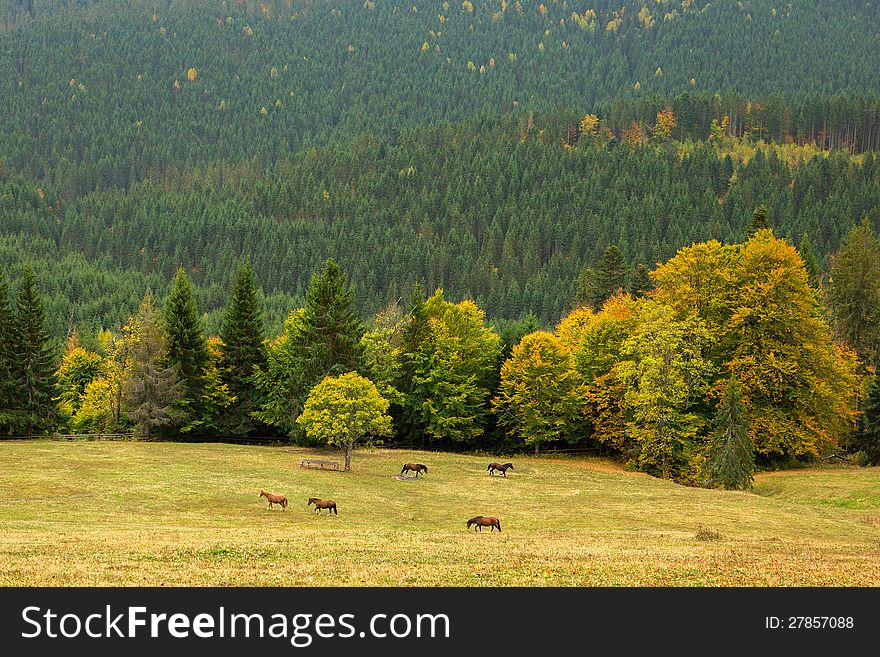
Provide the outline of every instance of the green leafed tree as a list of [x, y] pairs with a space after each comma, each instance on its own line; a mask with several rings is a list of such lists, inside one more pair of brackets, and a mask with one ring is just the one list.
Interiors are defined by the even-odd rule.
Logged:
[[126, 416], [136, 424], [139, 433], [149, 439], [156, 430], [169, 426], [178, 421], [178, 404], [185, 387], [179, 379], [177, 367], [168, 365], [168, 338], [149, 294], [145, 298], [138, 312], [130, 322], [130, 368], [126, 374], [123, 386], [123, 397]]
[[642, 301], [638, 310], [641, 320], [634, 332], [624, 343], [622, 353], [625, 359], [616, 365], [618, 374], [627, 385], [624, 401], [632, 416], [627, 425], [627, 433], [637, 447], [637, 462], [640, 468], [666, 478], [688, 479], [688, 470], [696, 453], [697, 437], [705, 421], [694, 407], [705, 390], [711, 366], [704, 356], [711, 342], [711, 336], [703, 322], [696, 318], [677, 320], [672, 308], [650, 301]]
[[551, 332], [535, 332], [527, 335], [514, 347], [512, 354], [504, 363], [501, 370], [501, 380], [497, 395], [493, 401], [493, 407], [501, 424], [525, 444], [534, 447], [535, 456], [539, 456], [541, 445], [547, 444], [575, 437], [580, 423], [580, 410], [582, 403], [580, 379], [574, 369], [574, 364], [571, 354]]
[[256, 421], [252, 414], [258, 407], [259, 395], [253, 380], [255, 368], [264, 367], [266, 362], [265, 333], [262, 307], [254, 280], [253, 270], [248, 262], [239, 268], [220, 334], [220, 371], [222, 382], [228, 386], [229, 394], [235, 397], [235, 402], [224, 411], [224, 428], [233, 435], [244, 435], [256, 429]]
[[420, 418], [426, 435], [433, 439], [462, 443], [473, 439], [482, 433], [487, 416], [490, 393], [495, 385], [501, 346], [499, 337], [484, 324], [485, 316], [473, 301], [466, 300], [456, 304], [446, 301], [440, 289], [424, 303], [427, 322], [427, 333], [415, 358], [412, 390], [407, 403], [420, 410]]
[[56, 416], [56, 407], [54, 399], [56, 392], [56, 349], [47, 329], [42, 300], [37, 289], [35, 276], [32, 268], [28, 263], [24, 268], [16, 305], [13, 333], [13, 367], [15, 386], [13, 407], [19, 414], [20, 430], [24, 430], [29, 437], [36, 431], [43, 432], [51, 428]]
[[748, 421], [740, 387], [736, 376], [732, 375], [729, 380], [726, 391], [717, 411], [706, 466], [709, 484], [727, 489], [744, 490], [751, 488], [754, 468], [754, 456], [751, 442], [748, 436]]
[[374, 437], [389, 436], [392, 431], [391, 417], [387, 413], [389, 402], [381, 396], [376, 386], [368, 379], [354, 372], [349, 372], [341, 375], [326, 377], [313, 388], [306, 399], [303, 412], [296, 420], [308, 436], [315, 440], [343, 449], [345, 456], [345, 470], [350, 470], [352, 453], [354, 445]]

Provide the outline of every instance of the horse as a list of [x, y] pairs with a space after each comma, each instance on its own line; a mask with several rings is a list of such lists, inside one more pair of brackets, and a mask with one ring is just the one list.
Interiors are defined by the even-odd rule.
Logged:
[[401, 471], [401, 475], [408, 471], [413, 471], [416, 473], [416, 477], [418, 477], [419, 473], [422, 472], [427, 475], [428, 469], [426, 465], [418, 463], [405, 463]]
[[468, 530], [473, 524], [475, 532], [479, 528], [481, 532], [483, 526], [490, 526], [493, 532], [496, 526], [501, 533], [501, 527], [499, 519], [495, 517], [476, 516], [476, 517], [470, 519], [466, 522]]
[[335, 500], [323, 500], [319, 498], [311, 497], [313, 498], [308, 498], [307, 506], [313, 504], [315, 505], [315, 513], [319, 514], [321, 509], [328, 509], [328, 515], [334, 513], [338, 516], [337, 506]]
[[493, 462], [488, 465], [487, 470], [491, 476], [495, 470], [501, 471], [502, 475], [506, 477], [506, 471], [514, 467], [512, 463], [506, 463], [502, 464], [497, 462]]
[[259, 496], [260, 497], [266, 497], [268, 501], [270, 511], [272, 508], [273, 504], [277, 504], [281, 506], [282, 510], [286, 510], [287, 502], [287, 498], [281, 495], [277, 495], [261, 490]]

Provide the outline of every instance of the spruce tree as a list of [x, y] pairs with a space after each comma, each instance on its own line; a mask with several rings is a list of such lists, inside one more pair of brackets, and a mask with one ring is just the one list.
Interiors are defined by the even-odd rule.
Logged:
[[362, 366], [362, 347], [360, 341], [365, 331], [354, 305], [354, 293], [345, 276], [333, 259], [327, 259], [322, 274], [313, 276], [307, 294], [299, 331], [294, 344], [304, 359], [304, 380], [310, 387], [328, 375], [335, 375], [357, 370]]
[[16, 386], [13, 374], [13, 339], [14, 323], [9, 298], [9, 293], [4, 274], [0, 269], [0, 433], [11, 433], [15, 417], [13, 407], [13, 403]]
[[577, 283], [577, 292], [575, 300], [575, 307], [588, 306], [596, 309], [595, 304], [598, 296], [597, 291], [596, 271], [592, 268], [588, 267], [583, 267], [580, 272]]
[[47, 329], [42, 301], [38, 292], [34, 273], [30, 264], [25, 264], [16, 304], [12, 337], [14, 361], [12, 374], [15, 381], [12, 407], [20, 415], [19, 428], [27, 432], [28, 437], [32, 437], [34, 431], [49, 431], [56, 416], [56, 406], [53, 398], [56, 391], [56, 350]]
[[639, 263], [633, 273], [630, 288], [633, 295], [637, 297], [641, 297], [654, 288], [653, 281], [650, 276], [650, 271], [646, 264]]
[[168, 364], [167, 338], [148, 292], [131, 324], [131, 332], [131, 365], [123, 383], [126, 416], [136, 424], [139, 433], [149, 439], [155, 430], [170, 425], [179, 418], [179, 412], [176, 408], [183, 390], [176, 368]]
[[412, 288], [408, 299], [401, 342], [401, 368], [399, 377], [395, 387], [403, 395], [399, 409], [396, 404], [392, 409], [399, 436], [406, 441], [424, 441], [423, 424], [421, 420], [421, 403], [414, 395], [415, 387], [413, 378], [416, 372], [418, 355], [422, 344], [427, 335], [427, 317], [424, 294], [420, 285], [416, 283]]
[[865, 401], [859, 428], [855, 433], [852, 440], [852, 446], [855, 451], [860, 451], [864, 454], [866, 465], [880, 465], [880, 376], [875, 375], [869, 388], [867, 397]]
[[803, 234], [800, 247], [798, 250], [804, 262], [805, 269], [806, 269], [810, 286], [814, 288], [818, 288], [820, 271], [815, 254], [813, 251], [811, 242], [807, 233]]
[[265, 368], [266, 359], [264, 327], [262, 308], [255, 284], [253, 270], [248, 262], [239, 267], [231, 298], [221, 328], [221, 377], [237, 400], [225, 412], [225, 425], [231, 435], [244, 435], [255, 429], [257, 425], [250, 413], [256, 409], [258, 397], [253, 377], [255, 367]]
[[864, 365], [874, 363], [880, 358], [880, 243], [870, 224], [866, 220], [852, 228], [840, 249], [832, 258], [828, 283], [828, 299], [833, 317], [833, 324], [837, 335], [857, 351]]
[[180, 416], [180, 420], [190, 420], [198, 415], [204, 391], [204, 375], [209, 359], [206, 340], [203, 331], [201, 319], [198, 314], [189, 279], [182, 268], [177, 273], [172, 288], [167, 297], [163, 311], [164, 326], [168, 341], [168, 359], [171, 366], [175, 367], [182, 386], [182, 394], [180, 404], [184, 411]]
[[768, 209], [762, 202], [754, 210], [749, 223], [747, 233], [748, 237], [751, 238], [757, 231], [771, 228], [768, 217]]
[[610, 245], [604, 252], [596, 268], [595, 285], [595, 294], [592, 305], [597, 310], [603, 305], [605, 301], [619, 292], [629, 292], [630, 268], [622, 251], [617, 245]]
[[710, 483], [727, 489], [746, 490], [751, 488], [753, 478], [754, 464], [753, 449], [748, 434], [748, 426], [746, 411], [737, 377], [732, 374], [725, 395], [715, 417], [715, 427], [710, 444], [707, 465]]

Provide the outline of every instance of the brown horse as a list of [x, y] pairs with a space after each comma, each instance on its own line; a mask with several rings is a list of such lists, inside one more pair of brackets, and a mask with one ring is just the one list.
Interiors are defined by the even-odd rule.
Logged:
[[502, 475], [506, 477], [506, 471], [514, 467], [512, 463], [506, 463], [502, 464], [497, 462], [493, 462], [488, 465], [487, 469], [490, 475], [494, 474], [495, 470], [501, 471]]
[[277, 495], [261, 490], [259, 496], [260, 497], [266, 497], [269, 503], [269, 509], [272, 509], [273, 504], [277, 504], [281, 506], [282, 510], [286, 510], [287, 502], [287, 498], [281, 495]]
[[416, 473], [416, 477], [418, 477], [419, 473], [422, 472], [427, 475], [428, 469], [426, 465], [418, 463], [405, 463], [401, 471], [401, 475], [408, 471], [413, 471]]
[[334, 513], [338, 516], [337, 506], [335, 500], [323, 500], [319, 498], [311, 497], [313, 498], [308, 498], [307, 506], [313, 504], [315, 505], [315, 513], [320, 513], [320, 509], [328, 509], [328, 515]]
[[497, 527], [500, 533], [501, 531], [501, 527], [499, 519], [494, 517], [475, 516], [477, 517], [472, 518], [467, 521], [467, 528], [469, 529], [473, 524], [475, 532], [479, 528], [481, 532], [483, 526], [490, 526], [492, 532]]

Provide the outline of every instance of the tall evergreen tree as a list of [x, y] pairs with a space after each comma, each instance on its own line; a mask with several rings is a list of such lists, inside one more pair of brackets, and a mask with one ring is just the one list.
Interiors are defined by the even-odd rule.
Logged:
[[592, 305], [594, 309], [599, 309], [607, 299], [622, 291], [629, 292], [629, 281], [631, 269], [621, 249], [616, 245], [610, 245], [604, 252], [596, 268], [595, 294]]
[[233, 290], [220, 333], [221, 378], [237, 401], [224, 412], [224, 424], [232, 435], [244, 435], [256, 429], [256, 422], [251, 415], [258, 405], [258, 394], [253, 379], [254, 367], [265, 367], [266, 360], [264, 324], [261, 304], [255, 284], [253, 270], [248, 262], [239, 268]]
[[805, 269], [806, 269], [810, 286], [816, 289], [819, 285], [819, 278], [820, 272], [816, 257], [808, 234], [804, 233], [798, 250], [804, 262]]
[[26, 264], [23, 271], [21, 283], [17, 298], [13, 332], [13, 350], [14, 358], [13, 377], [16, 383], [14, 394], [13, 406], [20, 416], [20, 428], [27, 432], [29, 438], [35, 430], [46, 431], [50, 429], [56, 414], [54, 398], [56, 385], [56, 349], [47, 330], [42, 300], [38, 292], [34, 273], [30, 264]]
[[632, 294], [637, 297], [645, 296], [645, 294], [654, 288], [654, 283], [650, 276], [650, 271], [647, 265], [639, 263], [637, 267], [633, 272], [630, 287]]
[[832, 258], [828, 283], [828, 300], [832, 311], [834, 328], [837, 334], [857, 351], [864, 364], [875, 364], [880, 354], [880, 242], [868, 221], [864, 220], [861, 224], [852, 228], [840, 249]]
[[598, 296], [596, 273], [595, 269], [588, 267], [583, 267], [579, 274], [577, 284], [577, 290], [574, 307], [587, 306], [596, 308], [596, 301]]
[[864, 454], [867, 465], [880, 465], [880, 376], [875, 375], [868, 391], [859, 428], [855, 433], [852, 440], [852, 446], [855, 450], [860, 451]]
[[402, 400], [399, 406], [395, 404], [392, 411], [400, 438], [406, 441], [424, 440], [423, 424], [421, 420], [421, 407], [413, 395], [415, 389], [414, 376], [417, 370], [417, 359], [421, 346], [427, 335], [428, 321], [422, 286], [417, 283], [412, 286], [407, 303], [401, 342], [401, 365], [400, 374], [395, 386], [402, 396]]
[[328, 375], [337, 375], [350, 371], [355, 371], [362, 366], [362, 346], [360, 341], [365, 331], [354, 305], [354, 292], [340, 268], [332, 259], [328, 259], [321, 274], [313, 276], [307, 295], [300, 324], [300, 331], [293, 347], [301, 352], [305, 368], [303, 375], [310, 387]]
[[750, 239], [758, 230], [770, 229], [771, 227], [768, 216], [769, 215], [767, 207], [762, 203], [757, 206], [753, 212], [748, 226], [747, 235]]
[[0, 432], [10, 433], [14, 422], [13, 402], [15, 394], [16, 384], [13, 373], [14, 320], [9, 300], [9, 293], [4, 274], [0, 269]]
[[184, 411], [180, 417], [181, 421], [191, 419], [198, 413], [198, 405], [204, 393], [204, 374], [209, 361], [209, 356], [201, 319], [198, 314], [189, 279], [181, 267], [177, 273], [163, 310], [164, 327], [167, 334], [169, 363], [176, 368], [182, 387], [183, 394], [180, 403]]
[[726, 489], [745, 490], [751, 488], [753, 478], [754, 458], [752, 446], [748, 436], [748, 424], [742, 395], [736, 375], [731, 375], [725, 395], [715, 417], [715, 428], [710, 445], [707, 466], [710, 483], [721, 486]]
[[137, 314], [130, 323], [131, 364], [124, 381], [124, 397], [127, 417], [135, 423], [140, 434], [148, 438], [152, 436], [155, 430], [169, 425], [178, 419], [179, 411], [175, 408], [183, 391], [182, 383], [178, 377], [178, 368], [168, 364], [168, 339], [148, 292]]

